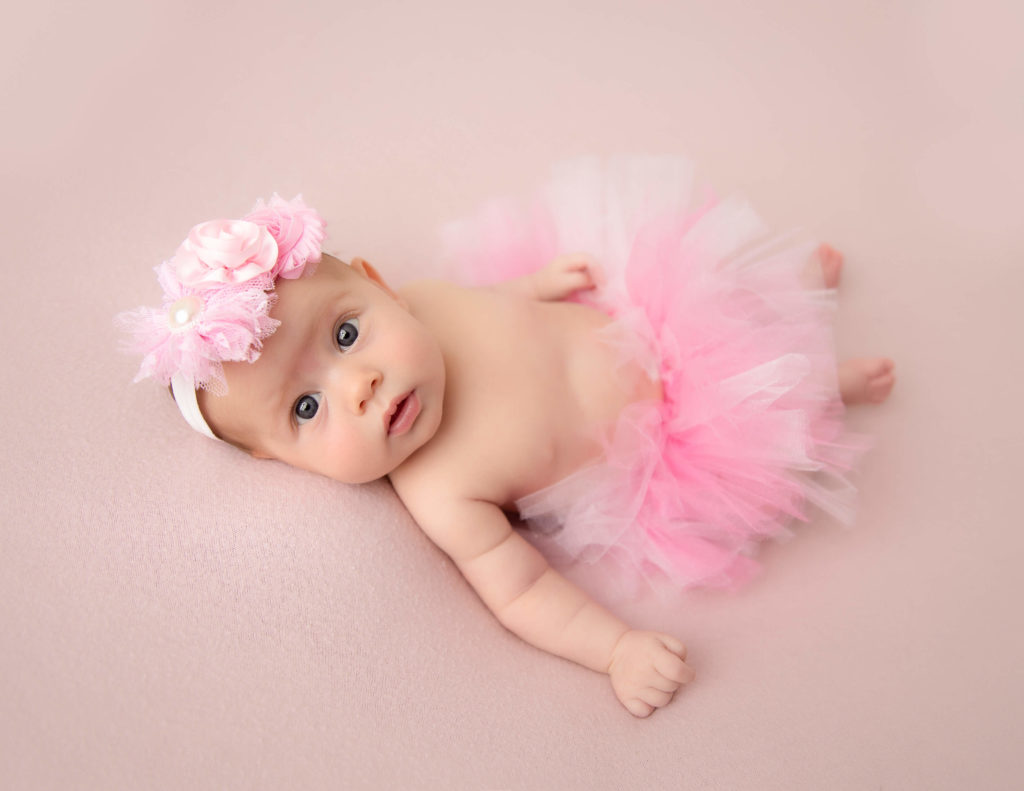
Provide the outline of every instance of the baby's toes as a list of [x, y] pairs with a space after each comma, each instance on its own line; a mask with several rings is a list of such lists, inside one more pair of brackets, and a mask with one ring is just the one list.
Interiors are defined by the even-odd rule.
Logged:
[[871, 379], [890, 373], [894, 367], [894, 361], [888, 358], [871, 358], [863, 360], [864, 370], [868, 378]]
[[817, 250], [817, 255], [821, 261], [833, 261], [837, 262], [841, 265], [844, 259], [842, 253], [827, 243], [821, 243]]
[[895, 363], [891, 358], [873, 358], [865, 361], [866, 384], [865, 389], [866, 400], [873, 403], [882, 403], [887, 399], [893, 388], [895, 381], [894, 369]]
[[821, 244], [817, 250], [817, 254], [824, 278], [825, 284], [827, 288], [835, 288], [839, 283], [844, 260], [842, 254], [827, 244]]
[[874, 403], [883, 403], [890, 395], [895, 383], [895, 376], [891, 373], [884, 373], [873, 378], [868, 382], [867, 389], [868, 400]]

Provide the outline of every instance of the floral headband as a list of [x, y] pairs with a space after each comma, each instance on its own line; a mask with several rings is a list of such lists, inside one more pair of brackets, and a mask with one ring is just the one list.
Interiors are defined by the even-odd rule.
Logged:
[[142, 307], [119, 314], [114, 322], [132, 336], [125, 346], [128, 351], [144, 355], [135, 382], [151, 376], [165, 386], [170, 385], [177, 405], [188, 423], [199, 432], [216, 439], [199, 409], [196, 391], [201, 388], [220, 395], [228, 391], [221, 364], [226, 361], [254, 362], [260, 355], [263, 342], [281, 323], [268, 314], [277, 297], [273, 292], [277, 278], [294, 279], [312, 273], [321, 256], [325, 224], [321, 216], [298, 196], [289, 202], [274, 194], [267, 204], [260, 200], [242, 220], [213, 220], [194, 226], [171, 259], [154, 268], [164, 293], [162, 309]]

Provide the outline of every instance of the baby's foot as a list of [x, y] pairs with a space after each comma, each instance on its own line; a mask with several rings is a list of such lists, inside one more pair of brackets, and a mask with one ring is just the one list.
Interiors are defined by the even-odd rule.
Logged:
[[845, 404], [872, 403], [879, 404], [887, 399], [895, 383], [894, 361], [888, 358], [857, 358], [845, 361], [839, 367], [839, 381], [842, 400]]
[[824, 278], [826, 288], [836, 288], [839, 283], [844, 260], [843, 255], [828, 244], [821, 244], [816, 251]]

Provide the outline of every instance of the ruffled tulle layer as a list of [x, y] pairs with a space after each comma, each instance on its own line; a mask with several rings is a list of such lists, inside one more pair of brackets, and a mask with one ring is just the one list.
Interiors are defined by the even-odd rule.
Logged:
[[607, 162], [579, 160], [560, 166], [533, 206], [496, 202], [472, 218], [446, 228], [448, 260], [473, 283], [495, 281], [539, 268], [559, 253], [586, 251], [604, 267], [609, 281], [593, 301], [616, 319], [600, 335], [619, 350], [620, 359], [638, 361], [661, 378], [665, 399], [631, 404], [604, 439], [605, 458], [516, 503], [521, 516], [534, 529], [533, 539], [555, 562], [612, 560], [644, 577], [666, 580], [678, 587], [736, 587], [757, 570], [752, 551], [762, 539], [786, 535], [793, 520], [809, 521], [814, 505], [850, 523], [855, 492], [846, 476], [868, 443], [844, 430], [832, 335], [835, 294], [825, 287], [813, 258], [814, 246], [770, 237], [760, 218], [743, 199], [707, 200], [694, 207], [691, 164], [678, 158], [625, 158]]

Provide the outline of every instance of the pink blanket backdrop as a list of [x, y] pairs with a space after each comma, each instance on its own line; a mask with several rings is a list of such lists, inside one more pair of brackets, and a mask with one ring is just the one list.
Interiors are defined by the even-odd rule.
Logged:
[[[1024, 710], [1020, 486], [1024, 441], [1021, 307], [1024, 290], [1024, 66], [1020, 4], [993, 2], [546, 2], [58, 2], [10, 6], [0, 35], [4, 254], [0, 586], [0, 786], [7, 789], [996, 789], [1018, 787], [1024, 765], [1017, 732]], [[892, 355], [901, 376], [889, 404], [850, 418], [878, 439], [861, 473], [858, 523], [847, 530], [823, 516], [763, 554], [764, 574], [739, 595], [705, 593], [615, 606], [636, 625], [676, 633], [688, 643], [699, 679], [650, 720], [634, 720], [616, 702], [606, 678], [540, 652], [501, 629], [446, 558], [419, 532], [386, 482], [352, 488], [218, 446], [188, 429], [158, 386], [131, 383], [137, 361], [117, 353], [114, 313], [159, 299], [151, 270], [199, 220], [243, 214], [259, 196], [303, 194], [329, 221], [329, 252], [362, 256], [398, 280], [430, 270], [438, 256], [437, 228], [494, 195], [525, 193], [564, 157], [627, 152], [688, 154], [719, 194], [742, 190], [774, 226], [799, 226], [847, 253], [839, 322], [839, 352]]]

